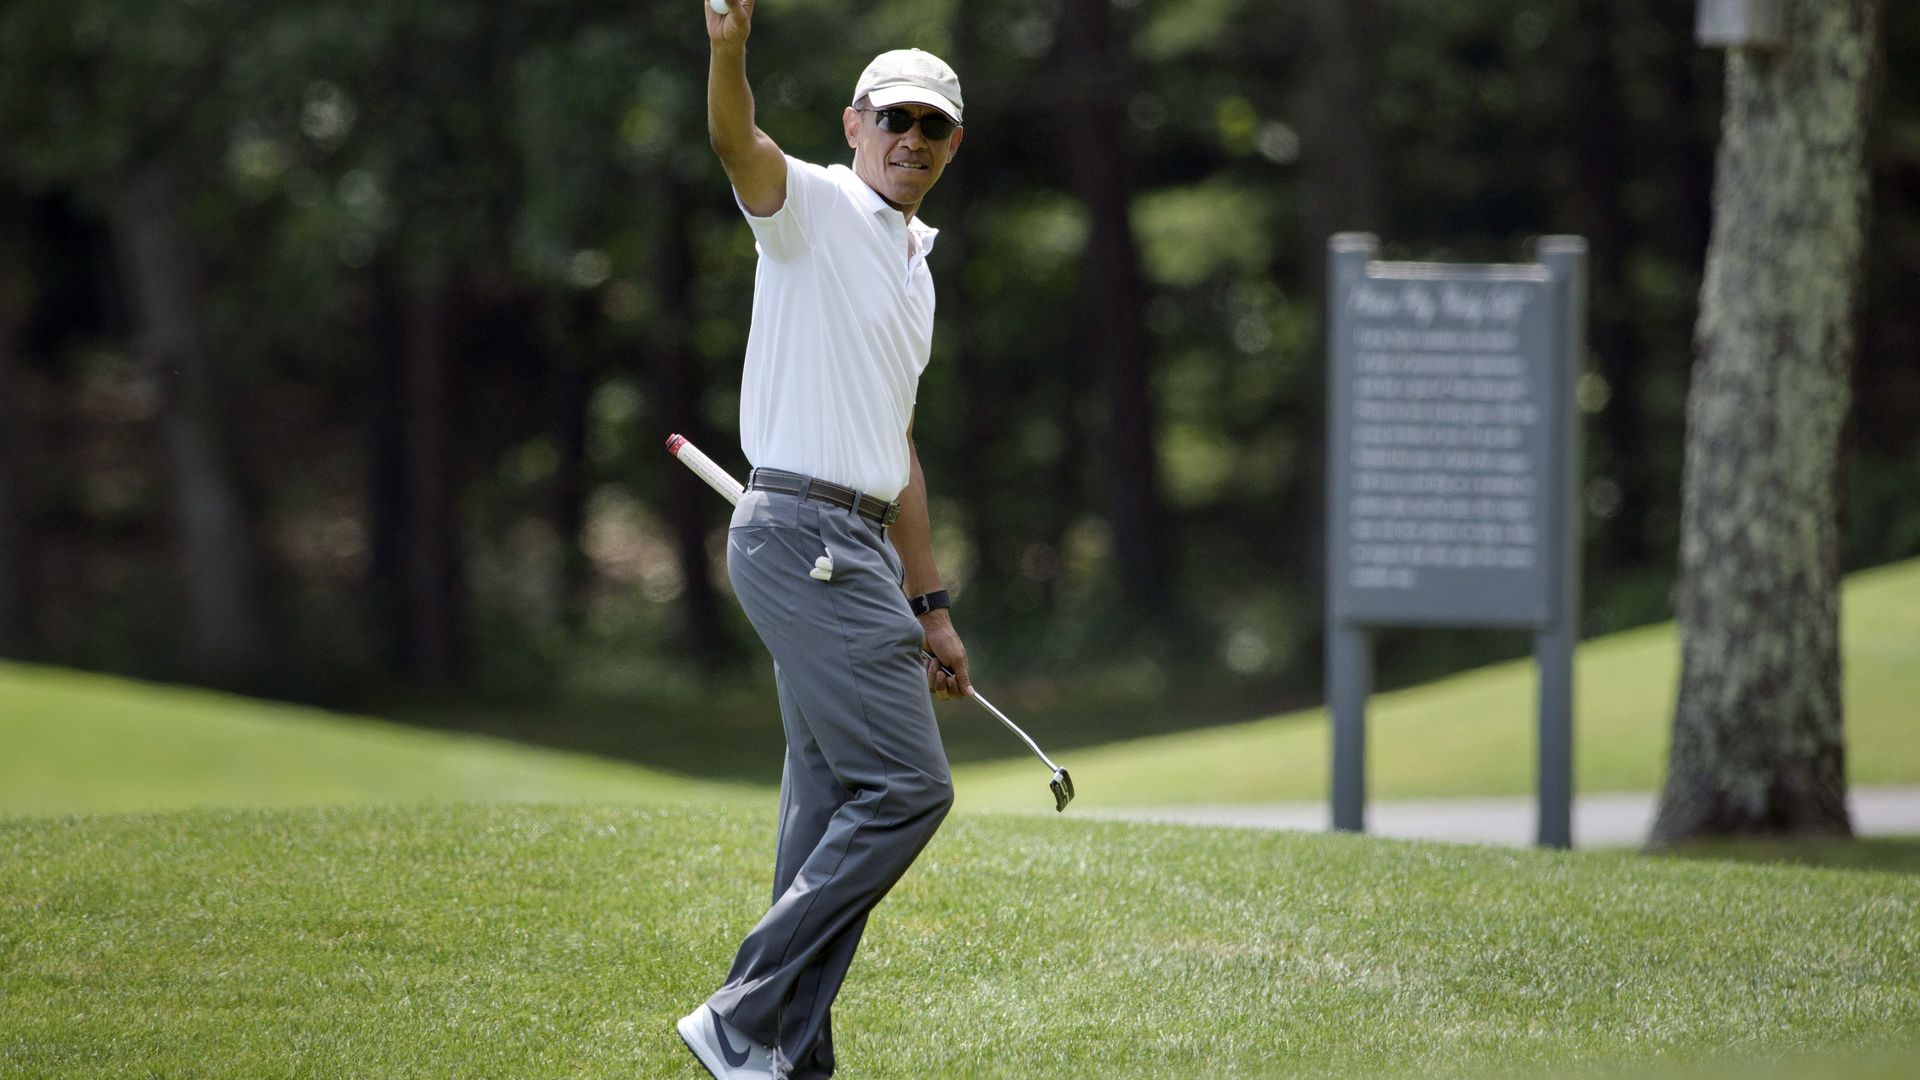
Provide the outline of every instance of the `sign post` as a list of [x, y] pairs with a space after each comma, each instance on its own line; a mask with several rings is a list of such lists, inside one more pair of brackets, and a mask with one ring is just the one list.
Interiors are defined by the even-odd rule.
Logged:
[[1572, 657], [1579, 624], [1578, 444], [1574, 396], [1585, 334], [1585, 240], [1548, 236], [1537, 243], [1534, 263], [1481, 265], [1382, 262], [1373, 236], [1341, 233], [1330, 241], [1327, 697], [1333, 720], [1333, 825], [1342, 831], [1365, 829], [1365, 702], [1371, 691], [1371, 629], [1387, 626], [1521, 628], [1533, 629], [1539, 677], [1539, 844], [1571, 846], [1572, 746]]

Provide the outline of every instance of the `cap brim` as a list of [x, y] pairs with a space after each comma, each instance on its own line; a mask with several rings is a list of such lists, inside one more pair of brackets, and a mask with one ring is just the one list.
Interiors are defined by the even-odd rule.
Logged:
[[903, 85], [871, 90], [866, 95], [872, 108], [880, 109], [908, 103], [925, 105], [937, 109], [957, 124], [962, 122], [962, 109], [942, 95], [918, 86]]

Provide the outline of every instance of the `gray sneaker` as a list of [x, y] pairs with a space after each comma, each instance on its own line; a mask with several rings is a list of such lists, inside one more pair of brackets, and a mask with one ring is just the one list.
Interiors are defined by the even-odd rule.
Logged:
[[718, 1080], [776, 1080], [771, 1049], [749, 1038], [705, 1004], [677, 1021], [676, 1028], [681, 1038], [704, 1067]]

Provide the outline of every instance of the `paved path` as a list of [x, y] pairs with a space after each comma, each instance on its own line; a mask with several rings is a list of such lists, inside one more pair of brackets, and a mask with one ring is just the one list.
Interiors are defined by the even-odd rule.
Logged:
[[[1401, 838], [1512, 846], [1530, 846], [1535, 832], [1535, 807], [1532, 798], [1478, 798], [1375, 802], [1366, 809], [1369, 833]], [[1325, 803], [1192, 806], [1093, 811], [1089, 816], [1126, 820], [1224, 826], [1325, 831], [1330, 825], [1330, 807]], [[1608, 794], [1577, 797], [1573, 815], [1573, 839], [1577, 848], [1632, 847], [1645, 841], [1654, 819], [1655, 802], [1653, 794]], [[1920, 788], [1855, 788], [1849, 796], [1855, 831], [1860, 835], [1920, 835]]]

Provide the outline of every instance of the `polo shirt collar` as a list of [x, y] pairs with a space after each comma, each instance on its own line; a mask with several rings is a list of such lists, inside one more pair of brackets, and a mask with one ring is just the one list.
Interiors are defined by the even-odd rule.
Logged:
[[849, 167], [847, 172], [861, 199], [866, 210], [870, 213], [893, 209], [855, 172]]
[[[901, 213], [890, 205], [849, 167], [848, 173], [868, 213], [886, 212], [897, 215]], [[925, 223], [917, 213], [907, 224], [908, 229], [915, 235], [920, 257], [924, 259], [933, 249], [939, 230]]]

